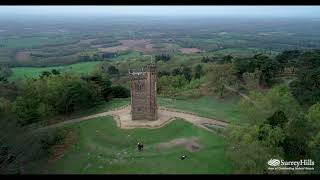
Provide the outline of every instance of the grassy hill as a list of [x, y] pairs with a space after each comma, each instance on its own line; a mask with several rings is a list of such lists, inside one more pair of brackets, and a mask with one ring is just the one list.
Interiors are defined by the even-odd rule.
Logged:
[[[223, 138], [214, 133], [198, 128], [187, 122], [181, 120], [177, 120], [160, 129], [139, 129], [125, 130], [117, 128], [114, 120], [110, 117], [104, 117], [71, 125], [68, 127], [64, 127], [65, 131], [72, 132], [76, 142], [69, 149], [64, 156], [57, 160], [48, 164], [44, 171], [47, 173], [65, 173], [96, 174], [123, 173], [127, 174], [140, 173], [154, 174], [169, 173], [231, 173], [232, 169], [231, 164], [225, 157], [224, 153], [225, 149], [225, 144]], [[187, 141], [193, 138], [198, 138], [197, 142], [200, 148], [196, 151], [191, 152], [183, 145], [175, 145], [174, 141], [182, 138]], [[143, 142], [145, 147], [143, 151], [139, 152], [136, 147], [137, 142]], [[160, 143], [168, 143], [169, 147], [165, 148], [160, 148]], [[180, 160], [180, 155], [187, 155], [188, 159]]]
[[[118, 128], [112, 117], [103, 117], [69, 125], [56, 129], [52, 129], [52, 131], [57, 131], [61, 134], [67, 134], [62, 146], [54, 151], [53, 155], [47, 166], [38, 168], [34, 172], [49, 173], [103, 174], [110, 173], [128, 174], [141, 173], [145, 174], [178, 173], [232, 173], [233, 169], [230, 161], [225, 157], [225, 140], [219, 135], [197, 127], [183, 120], [178, 119], [159, 129], [146, 129], [142, 128], [126, 130]], [[241, 120], [237, 114], [235, 105], [238, 99], [220, 100], [209, 96], [205, 96], [200, 98], [184, 100], [176, 100], [159, 97], [159, 104], [163, 106], [194, 112], [202, 116], [232, 121]], [[123, 98], [109, 102], [75, 115], [75, 117], [83, 116], [106, 111], [129, 103], [130, 98]], [[143, 153], [138, 151], [136, 147], [137, 142], [143, 142], [145, 146]], [[190, 150], [190, 144], [195, 137], [198, 149]], [[181, 155], [187, 155], [188, 159], [184, 160], [179, 159]], [[167, 143], [166, 149], [160, 146], [163, 143]], [[181, 140], [186, 142], [181, 144]]]

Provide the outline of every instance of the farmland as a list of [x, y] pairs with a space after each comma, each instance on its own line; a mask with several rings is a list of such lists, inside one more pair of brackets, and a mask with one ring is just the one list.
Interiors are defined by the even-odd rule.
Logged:
[[50, 71], [54, 69], [59, 70], [63, 72], [71, 71], [77, 73], [83, 73], [85, 74], [91, 72], [96, 66], [96, 65], [100, 63], [101, 62], [87, 62], [83, 63], [78, 63], [70, 65], [64, 66], [45, 67], [41, 68], [31, 67], [22, 67], [12, 68], [13, 73], [12, 76], [10, 76], [9, 80], [13, 81], [25, 78], [25, 77], [34, 78], [38, 77], [43, 71]]

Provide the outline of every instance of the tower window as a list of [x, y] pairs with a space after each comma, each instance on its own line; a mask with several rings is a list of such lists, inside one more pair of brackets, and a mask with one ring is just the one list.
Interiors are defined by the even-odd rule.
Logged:
[[138, 80], [137, 86], [137, 90], [140, 91], [143, 89], [143, 83], [139, 81]]

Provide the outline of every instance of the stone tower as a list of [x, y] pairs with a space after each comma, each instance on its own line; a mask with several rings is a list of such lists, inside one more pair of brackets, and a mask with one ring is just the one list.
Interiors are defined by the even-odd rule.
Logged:
[[157, 72], [156, 65], [154, 64], [149, 64], [145, 69], [137, 70], [129, 70], [129, 77], [131, 81], [131, 110], [132, 120], [157, 120], [158, 116], [158, 110], [156, 98], [156, 88]]

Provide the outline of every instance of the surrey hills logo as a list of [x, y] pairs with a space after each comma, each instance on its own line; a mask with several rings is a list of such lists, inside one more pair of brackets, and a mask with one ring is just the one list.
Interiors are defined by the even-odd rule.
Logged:
[[268, 165], [271, 166], [276, 167], [274, 166], [279, 166], [280, 164], [280, 160], [276, 159], [271, 159], [268, 161]]
[[281, 159], [282, 160], [276, 159], [271, 159], [266, 163], [269, 165], [268, 170], [314, 170], [314, 161], [310, 159], [308, 159], [297, 161], [285, 161]]

